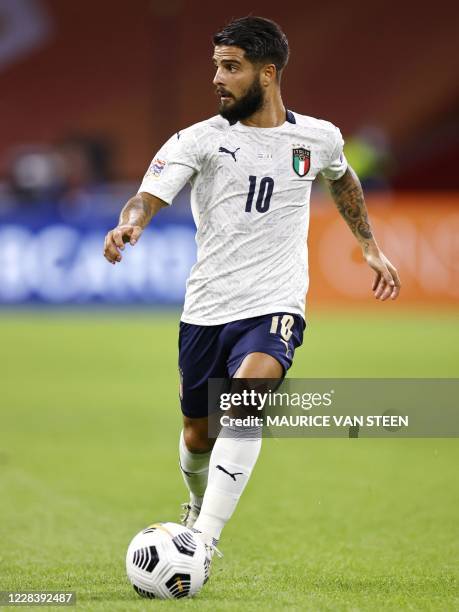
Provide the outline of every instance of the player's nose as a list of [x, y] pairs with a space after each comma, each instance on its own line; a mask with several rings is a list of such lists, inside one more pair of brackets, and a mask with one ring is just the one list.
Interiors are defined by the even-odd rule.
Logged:
[[213, 81], [213, 84], [216, 86], [220, 85], [224, 85], [224, 81], [222, 77], [222, 73], [220, 69], [218, 68], [216, 71]]

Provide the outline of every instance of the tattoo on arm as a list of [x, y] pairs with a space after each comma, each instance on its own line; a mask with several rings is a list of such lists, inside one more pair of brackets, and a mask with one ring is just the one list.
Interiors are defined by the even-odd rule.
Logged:
[[120, 214], [119, 224], [122, 225], [124, 224], [135, 225], [145, 228], [151, 220], [154, 215], [162, 205], [157, 206], [155, 200], [152, 198], [145, 197], [142, 193], [140, 193], [130, 199], [123, 208]]
[[366, 250], [369, 246], [368, 241], [372, 241], [373, 237], [369, 221], [362, 188], [359, 180], [352, 168], [348, 167], [345, 173], [340, 179], [334, 181], [327, 180], [331, 194], [340, 213], [355, 236]]

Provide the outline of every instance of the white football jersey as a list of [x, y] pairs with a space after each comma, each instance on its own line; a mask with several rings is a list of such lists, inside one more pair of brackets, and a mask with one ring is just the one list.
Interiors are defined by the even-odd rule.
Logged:
[[335, 180], [343, 175], [347, 167], [343, 152], [343, 140], [339, 129], [328, 122], [288, 111], [284, 125], [271, 128], [248, 127], [238, 122], [232, 125], [220, 115], [196, 124], [172, 136], [156, 154], [138, 191], [151, 194], [170, 204], [188, 180], [191, 184], [191, 208], [196, 227], [197, 259], [188, 279], [182, 321], [199, 325], [217, 325], [236, 320], [279, 312], [285, 312], [305, 316], [305, 300], [309, 282], [308, 273], [307, 241], [311, 185], [319, 172], [327, 178]]

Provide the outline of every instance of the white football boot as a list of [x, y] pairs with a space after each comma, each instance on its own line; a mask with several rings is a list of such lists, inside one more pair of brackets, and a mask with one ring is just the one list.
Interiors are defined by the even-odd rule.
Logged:
[[223, 553], [217, 548], [218, 540], [217, 540], [211, 536], [207, 536], [203, 533], [193, 528], [192, 527], [192, 531], [203, 541], [206, 551], [205, 569], [206, 573], [205, 583], [209, 579], [211, 571], [211, 566], [214, 555], [220, 558], [223, 558]]
[[205, 582], [209, 579], [212, 560], [214, 555], [220, 558], [224, 557], [222, 552], [217, 548], [218, 540], [210, 536], [207, 536], [193, 527], [201, 511], [201, 507], [190, 503], [184, 503], [180, 506], [182, 507], [181, 524], [190, 529], [202, 540], [205, 546], [206, 553], [205, 568], [206, 575]]
[[196, 521], [199, 516], [201, 509], [202, 508], [198, 506], [189, 502], [181, 504], [182, 509], [181, 520], [181, 524], [186, 527], [192, 529]]

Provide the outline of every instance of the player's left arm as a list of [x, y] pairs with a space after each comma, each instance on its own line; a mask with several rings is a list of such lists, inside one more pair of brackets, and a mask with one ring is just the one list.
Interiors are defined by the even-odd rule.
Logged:
[[367, 263], [376, 273], [373, 283], [372, 289], [376, 298], [383, 301], [389, 298], [396, 299], [400, 293], [401, 284], [397, 270], [379, 248], [372, 232], [365, 203], [363, 191], [359, 180], [353, 169], [349, 165], [343, 176], [336, 180], [326, 179], [332, 196], [339, 211], [361, 246], [364, 257]]

